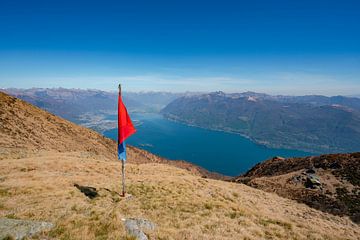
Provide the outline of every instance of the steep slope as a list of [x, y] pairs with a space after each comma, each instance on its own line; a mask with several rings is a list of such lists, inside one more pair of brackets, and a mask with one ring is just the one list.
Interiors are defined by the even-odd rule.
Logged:
[[4, 93], [0, 92], [0, 118], [1, 122], [0, 135], [0, 142], [2, 157], [7, 153], [20, 153], [24, 150], [56, 150], [61, 152], [70, 151], [85, 151], [105, 156], [106, 158], [115, 159], [116, 146], [115, 142], [100, 135], [95, 132], [76, 125], [70, 122], [31, 105], [19, 99], [10, 96]]
[[318, 105], [302, 103], [284, 102], [256, 95], [243, 96], [229, 95], [219, 92], [197, 96], [183, 97], [175, 100], [162, 110], [163, 115], [168, 118], [189, 124], [211, 129], [222, 130], [238, 133], [246, 136], [256, 142], [270, 147], [281, 148], [287, 148], [321, 153], [326, 152], [334, 153], [339, 152], [351, 152], [360, 149], [360, 112], [354, 109], [339, 105]]
[[282, 158], [274, 158], [258, 164], [251, 169], [245, 174], [234, 179], [234, 181], [245, 183], [250, 186], [270, 192], [275, 192], [281, 196], [296, 200], [323, 211], [338, 215], [349, 215], [354, 222], [360, 223], [360, 153], [353, 153], [351, 154], [335, 154], [323, 155], [315, 157], [297, 158], [284, 159]]

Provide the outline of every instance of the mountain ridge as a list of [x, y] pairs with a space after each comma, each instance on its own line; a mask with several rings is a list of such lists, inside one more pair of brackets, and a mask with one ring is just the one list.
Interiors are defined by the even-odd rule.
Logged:
[[281, 100], [274, 100], [272, 96], [264, 94], [256, 94], [249, 92], [242, 94], [226, 94], [222, 92], [217, 92], [195, 96], [182, 97], [175, 100], [166, 106], [161, 112], [166, 118], [188, 124], [210, 129], [221, 130], [240, 134], [245, 136], [257, 143], [274, 148], [284, 148], [300, 150], [316, 153], [331, 152], [353, 152], [360, 148], [360, 111], [350, 106], [360, 104], [360, 99], [355, 100], [356, 104], [350, 104], [346, 106], [337, 104], [325, 105], [321, 103], [299, 102], [292, 102]]

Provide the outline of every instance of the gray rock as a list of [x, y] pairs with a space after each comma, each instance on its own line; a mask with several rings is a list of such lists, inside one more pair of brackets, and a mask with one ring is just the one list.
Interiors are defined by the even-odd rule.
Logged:
[[315, 189], [316, 188], [321, 188], [322, 185], [320, 180], [318, 176], [312, 174], [308, 174], [306, 179], [305, 186], [307, 188]]
[[148, 240], [148, 237], [144, 234], [143, 230], [145, 229], [150, 230], [154, 230], [155, 228], [155, 224], [148, 220], [144, 219], [143, 219], [130, 218], [125, 220], [125, 228], [128, 234], [135, 237], [139, 240]]
[[53, 223], [48, 222], [44, 222], [27, 220], [21, 220], [4, 218], [0, 218], [0, 239], [10, 236], [17, 240], [23, 239], [25, 237], [30, 237], [42, 231], [47, 231], [54, 227]]

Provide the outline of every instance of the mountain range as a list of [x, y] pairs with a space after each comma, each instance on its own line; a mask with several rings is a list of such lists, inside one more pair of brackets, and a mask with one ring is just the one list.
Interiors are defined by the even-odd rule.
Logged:
[[[116, 111], [118, 93], [116, 91], [112, 92], [88, 89], [89, 90], [77, 89], [55, 88], [41, 88], [21, 89], [10, 88], [6, 89], [2, 89], [2, 91], [31, 103], [39, 107], [70, 120], [77, 120], [80, 115], [85, 113], [112, 112]], [[134, 112], [155, 112], [160, 110], [173, 100], [186, 94], [163, 92], [123, 92], [123, 99], [128, 108], [129, 111]]]
[[[255, 142], [269, 147], [295, 149], [315, 153], [353, 152], [360, 150], [360, 98], [337, 96], [329, 97], [317, 95], [297, 96], [270, 95], [261, 93], [250, 92], [238, 93], [231, 93], [215, 92], [206, 94], [192, 93], [146, 92], [124, 92], [123, 98], [130, 112], [161, 112], [166, 118], [200, 127], [237, 133], [249, 138]], [[116, 114], [117, 93], [97, 90], [66, 89], [62, 88], [50, 89], [32, 88], [34, 89], [4, 89], [5, 92], [22, 99], [63, 118], [101, 132], [111, 129], [116, 128], [116, 121], [107, 117]]]
[[[141, 233], [148, 239], [342, 239], [358, 239], [360, 232], [358, 225], [345, 216], [338, 216], [317, 210], [303, 204], [241, 184], [218, 179], [217, 175], [208, 175], [198, 167], [187, 163], [167, 160], [140, 149], [129, 147], [129, 158], [126, 165], [127, 193], [126, 198], [120, 197], [121, 164], [116, 158], [116, 143], [92, 130], [77, 125], [34, 106], [24, 101], [0, 92], [0, 177], [0, 223], [15, 221], [19, 225], [21, 221], [47, 221], [51, 229], [41, 231], [27, 236], [28, 239], [134, 239], [134, 231], [129, 230], [128, 222], [151, 223], [152, 228]], [[292, 161], [287, 164], [278, 163], [272, 168], [275, 175], [291, 171]], [[263, 177], [262, 171], [259, 164], [245, 176], [259, 179]], [[12, 239], [12, 235], [3, 235], [7, 232], [16, 234], [14, 228], [1, 225], [0, 238]], [[331, 168], [340, 171], [352, 161], [345, 162]], [[354, 178], [345, 178], [337, 184], [346, 184]], [[295, 166], [292, 170], [299, 170], [307, 164]], [[355, 153], [351, 158], [359, 158]], [[95, 194], [89, 195], [89, 190]]]
[[317, 153], [351, 152], [360, 150], [360, 99], [338, 96], [334, 97], [316, 96], [275, 96], [250, 92], [242, 93], [228, 94], [221, 92], [212, 93], [193, 96], [183, 96], [170, 103], [160, 112], [167, 118], [188, 124], [200, 127], [237, 133], [249, 138], [257, 143], [270, 147], [294, 149]]

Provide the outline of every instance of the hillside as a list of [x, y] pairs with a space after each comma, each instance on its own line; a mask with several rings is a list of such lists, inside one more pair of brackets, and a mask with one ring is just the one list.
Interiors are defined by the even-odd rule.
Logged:
[[[0, 216], [9, 219], [16, 219], [46, 221], [55, 224], [52, 229], [38, 234], [34, 239], [132, 239], [126, 232], [123, 220], [135, 218], [147, 219], [155, 223], [155, 230], [145, 232], [150, 239], [345, 239], [358, 239], [360, 228], [347, 217], [336, 216], [316, 210], [290, 200], [240, 184], [201, 177], [194, 167], [188, 170], [167, 164], [169, 161], [135, 148], [129, 148], [129, 161], [127, 165], [127, 186], [129, 195], [124, 199], [119, 196], [121, 173], [121, 163], [114, 157], [115, 143], [90, 130], [75, 125], [13, 97], [0, 92], [0, 124], [0, 147], [1, 151], [0, 170]], [[73, 185], [95, 187], [99, 196], [89, 199]]]
[[351, 154], [333, 154], [302, 158], [293, 158], [285, 159], [276, 157], [258, 164], [243, 175], [235, 178], [234, 182], [241, 182], [253, 187], [270, 192], [274, 192], [281, 196], [296, 200], [317, 209], [334, 214], [342, 216], [347, 215], [355, 222], [360, 223], [360, 153], [353, 153]]
[[0, 114], [1, 124], [0, 135], [1, 157], [4, 158], [9, 153], [15, 153], [20, 154], [26, 150], [38, 151], [41, 150], [56, 150], [60, 152], [71, 151], [86, 151], [91, 153], [105, 156], [106, 158], [115, 159], [116, 146], [115, 142], [100, 135], [95, 132], [76, 125], [70, 122], [31, 105], [19, 99], [10, 96], [4, 93], [0, 92]]
[[[0, 159], [10, 157], [21, 157], [49, 150], [61, 152], [82, 151], [95, 156], [101, 156], [113, 161], [117, 159], [116, 148], [117, 150], [116, 142], [103, 136], [92, 130], [77, 125], [34, 106], [24, 101], [0, 92], [0, 121], [1, 125], [0, 132]], [[171, 161], [134, 147], [128, 145], [128, 161], [131, 163], [147, 163], [151, 162], [171, 164], [178, 167], [187, 169], [199, 175], [211, 178], [215, 178], [228, 179], [228, 178], [219, 174], [210, 172], [200, 167], [184, 161]]]
[[[339, 152], [353, 152], [360, 149], [360, 111], [349, 106], [355, 106], [360, 101], [351, 99], [347, 101], [336, 98], [338, 102], [345, 102], [349, 105], [327, 105], [325, 100], [321, 101], [317, 98], [293, 97], [274, 97], [254, 93], [234, 94], [227, 94], [219, 92], [196, 96], [184, 97], [175, 100], [162, 110], [162, 114], [168, 118], [188, 124], [210, 129], [222, 130], [241, 134], [260, 144], [275, 148], [284, 148], [323, 153], [324, 152], [334, 153]], [[328, 99], [330, 103], [335, 100]]]

